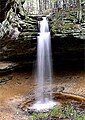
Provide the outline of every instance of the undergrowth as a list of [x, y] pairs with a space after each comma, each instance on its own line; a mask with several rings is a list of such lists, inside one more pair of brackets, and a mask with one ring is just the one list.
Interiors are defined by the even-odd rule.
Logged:
[[42, 113], [44, 112], [38, 112], [34, 113], [36, 112], [32, 113], [31, 118], [30, 120], [51, 120], [49, 119], [54, 120], [62, 120], [60, 119], [64, 120], [68, 119], [66, 120], [85, 120], [85, 112], [83, 111], [79, 111], [81, 110], [77, 109], [70, 105], [66, 105], [64, 106], [63, 106], [59, 107], [61, 106], [56, 106], [51, 110], [48, 112]]

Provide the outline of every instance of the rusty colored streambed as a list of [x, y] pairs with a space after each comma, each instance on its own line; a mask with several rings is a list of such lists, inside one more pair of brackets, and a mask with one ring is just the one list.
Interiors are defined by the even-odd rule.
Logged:
[[[26, 120], [30, 120], [30, 118], [28, 119], [28, 116], [24, 114], [23, 113], [18, 107], [20, 104], [22, 102], [29, 98], [29, 99], [31, 98], [27, 97], [28, 95], [28, 93], [32, 93], [32, 95], [36, 86], [36, 84], [33, 76], [32, 73], [26, 73], [22, 72], [24, 73], [12, 73], [8, 75], [0, 76], [0, 79], [6, 79], [10, 77], [8, 76], [11, 76], [11, 80], [7, 80], [6, 82], [0, 84], [0, 120]], [[73, 94], [80, 96], [84, 96], [82, 97], [85, 98], [85, 79], [84, 77], [85, 73], [83, 72], [55, 72], [52, 87], [53, 88], [55, 95], [58, 91], [59, 94], [60, 92]]]

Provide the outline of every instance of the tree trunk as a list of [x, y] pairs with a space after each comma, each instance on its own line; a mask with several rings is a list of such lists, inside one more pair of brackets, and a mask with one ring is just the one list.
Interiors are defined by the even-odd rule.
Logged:
[[39, 11], [40, 15], [42, 11], [41, 4], [41, 0], [39, 0]]
[[81, 22], [82, 16], [82, 11], [81, 4], [81, 0], [77, 0], [77, 4], [78, 12], [78, 18], [79, 22]]

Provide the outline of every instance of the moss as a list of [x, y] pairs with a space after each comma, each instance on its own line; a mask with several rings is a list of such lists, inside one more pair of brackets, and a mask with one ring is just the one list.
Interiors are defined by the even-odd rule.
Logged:
[[47, 113], [38, 113], [40, 114], [36, 113], [32, 113], [34, 114], [32, 116], [33, 120], [39, 119], [43, 119], [48, 117], [50, 115]]
[[63, 29], [66, 30], [73, 29], [74, 28], [74, 24], [72, 23], [66, 23], [63, 25]]
[[[60, 37], [64, 36], [68, 36], [69, 34], [75, 36], [76, 37], [83, 38], [84, 40], [85, 36], [85, 35], [82, 29], [82, 28], [81, 24], [77, 23], [79, 22], [78, 19], [78, 10], [75, 8], [74, 10], [70, 9], [72, 10], [64, 11], [58, 11], [60, 12], [56, 11], [55, 15], [50, 19], [53, 20], [49, 23], [52, 25], [50, 25], [53, 37], [54, 36], [62, 36]], [[82, 15], [83, 13], [82, 19], [82, 23], [84, 20], [84, 16], [85, 16], [83, 12]]]
[[60, 107], [56, 106], [53, 108], [53, 109], [46, 113], [41, 113], [43, 112], [39, 113], [41, 112], [37, 113], [33, 113], [31, 117], [32, 117], [32, 120], [39, 120], [40, 119], [45, 120], [45, 118], [54, 118], [52, 117], [56, 118], [60, 118], [67, 119], [65, 118], [76, 120], [85, 120], [85, 113], [80, 111], [76, 109], [72, 106], [68, 104], [69, 105], [59, 106]]

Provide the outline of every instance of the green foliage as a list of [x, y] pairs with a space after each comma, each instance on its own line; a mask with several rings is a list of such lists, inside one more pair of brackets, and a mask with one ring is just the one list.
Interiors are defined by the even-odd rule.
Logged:
[[39, 119], [43, 118], [41, 119], [47, 118], [49, 114], [47, 113], [33, 113], [32, 116], [33, 120]]
[[58, 116], [62, 115], [62, 109], [61, 109], [58, 107], [54, 107], [51, 112], [51, 116]]
[[[78, 22], [78, 10], [76, 7], [74, 10], [70, 9], [65, 11], [56, 11], [55, 14], [52, 19], [51, 26], [51, 30], [53, 34], [53, 36], [59, 36], [63, 37], [69, 35], [69, 34], [75, 36], [76, 37], [85, 38], [85, 30], [82, 26], [84, 26], [83, 21], [84, 23], [85, 19], [84, 11], [82, 14], [82, 22], [81, 24], [77, 24]], [[82, 23], [83, 25], [81, 26]]]
[[44, 112], [33, 113], [31, 117], [32, 117], [32, 120], [42, 119], [43, 120], [46, 118], [50, 117], [50, 118], [54, 117], [61, 118], [65, 119], [66, 118], [74, 120], [85, 120], [85, 115], [84, 111], [82, 112], [74, 108], [73, 106], [69, 105], [65, 105], [63, 106], [56, 106], [51, 110], [49, 112], [43, 113]]
[[59, 0], [51, 0], [52, 4], [53, 3], [57, 1]]
[[63, 27], [63, 29], [67, 30], [72, 29], [74, 28], [74, 24], [72, 23], [65, 23]]

